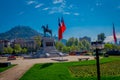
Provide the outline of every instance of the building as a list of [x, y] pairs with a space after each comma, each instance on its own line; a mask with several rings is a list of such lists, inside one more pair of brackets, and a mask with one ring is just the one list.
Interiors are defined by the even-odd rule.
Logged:
[[91, 42], [91, 38], [86, 36], [83, 37], [78, 39], [80, 40], [78, 41], [87, 40], [89, 42]]
[[6, 47], [10, 46], [10, 41], [6, 40], [0, 40], [0, 52], [2, 53], [4, 51], [4, 47]]
[[30, 40], [26, 39], [16, 39], [12, 42], [11, 46], [14, 47], [15, 44], [18, 44], [22, 47], [20, 48], [25, 48], [30, 49], [27, 51], [34, 50], [37, 48], [37, 44], [34, 39], [28, 39]]
[[26, 40], [25, 43], [24, 47], [26, 47], [26, 48], [34, 50], [37, 49], [37, 44], [35, 40], [31, 39], [32, 40]]
[[16, 39], [12, 41], [11, 42], [11, 47], [14, 47], [15, 44], [19, 44], [22, 48], [25, 46], [25, 40], [23, 39]]
[[30, 40], [26, 39], [28, 40], [22, 39], [16, 39], [12, 40], [8, 41], [10, 40], [0, 40], [0, 53], [3, 53], [4, 49], [4, 47], [12, 46], [10, 47], [14, 48], [15, 44], [19, 44], [21, 48], [27, 48], [29, 52], [30, 51], [35, 51], [37, 48], [38, 47], [36, 41], [33, 39], [28, 39]]
[[3, 52], [4, 44], [2, 40], [0, 40], [0, 53], [2, 53]]

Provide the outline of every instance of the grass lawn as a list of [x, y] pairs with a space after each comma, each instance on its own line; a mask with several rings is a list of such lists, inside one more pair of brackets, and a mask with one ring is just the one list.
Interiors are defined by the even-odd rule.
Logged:
[[2, 72], [16, 65], [12, 65], [10, 66], [1, 68], [0, 66], [0, 72]]
[[[96, 64], [95, 66], [96, 61], [95, 60], [91, 60], [89, 61], [73, 62], [65, 62], [53, 63], [37, 64], [36, 64], [22, 76], [20, 80], [89, 80], [87, 79], [92, 80], [96, 80]], [[118, 56], [114, 57], [104, 58], [100, 60], [101, 66], [101, 70], [102, 80], [120, 80], [120, 57], [116, 57]]]

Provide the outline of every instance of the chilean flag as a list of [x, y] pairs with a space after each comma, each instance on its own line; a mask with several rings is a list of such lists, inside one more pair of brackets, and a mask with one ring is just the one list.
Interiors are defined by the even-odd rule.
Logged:
[[62, 16], [61, 20], [61, 22], [59, 17], [58, 19], [58, 27], [59, 25], [58, 34], [58, 40], [60, 40], [64, 37], [62, 36], [64, 32], [66, 29], [66, 28], [63, 17]]
[[63, 34], [64, 32], [66, 29], [66, 28], [63, 17], [62, 16], [61, 20], [62, 32]]
[[117, 37], [116, 36], [114, 24], [113, 25], [113, 36], [115, 44], [117, 44]]

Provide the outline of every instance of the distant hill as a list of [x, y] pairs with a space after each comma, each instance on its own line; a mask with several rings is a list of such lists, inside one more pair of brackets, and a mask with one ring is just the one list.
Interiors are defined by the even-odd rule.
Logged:
[[[9, 40], [18, 38], [29, 39], [33, 38], [35, 36], [39, 36], [37, 35], [43, 36], [43, 34], [41, 33], [39, 33], [33, 29], [27, 26], [17, 26], [8, 31], [4, 33], [0, 33], [0, 40], [7, 40], [5, 39]], [[67, 40], [63, 39], [62, 38], [62, 43], [66, 44]], [[58, 41], [58, 37], [54, 36], [55, 41]]]
[[4, 33], [1, 33], [0, 35], [0, 39], [5, 40], [3, 39], [8, 39], [8, 40], [12, 39], [19, 38], [29, 39], [35, 36], [40, 35], [40, 33], [39, 33], [33, 29], [27, 26], [17, 26], [8, 31]]

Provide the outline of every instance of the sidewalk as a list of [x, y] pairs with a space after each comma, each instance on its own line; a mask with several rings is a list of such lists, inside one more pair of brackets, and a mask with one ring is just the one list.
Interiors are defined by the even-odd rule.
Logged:
[[[16, 60], [13, 60], [9, 61], [13, 64], [18, 64], [18, 65], [5, 71], [1, 73], [0, 74], [0, 80], [19, 80], [25, 72], [31, 68], [34, 64], [39, 63], [44, 63], [55, 62], [59, 62], [57, 61], [50, 60], [54, 58], [46, 58], [32, 59], [24, 59], [20, 58]], [[70, 61], [78, 61], [78, 58], [87, 58], [85, 57], [89, 58], [88, 57], [91, 59], [94, 59], [93, 56], [66, 56], [68, 57], [63, 57], [64, 59], [68, 59], [68, 63]], [[55, 57], [58, 58], [60, 57]], [[5, 61], [4, 59], [3, 61]]]

